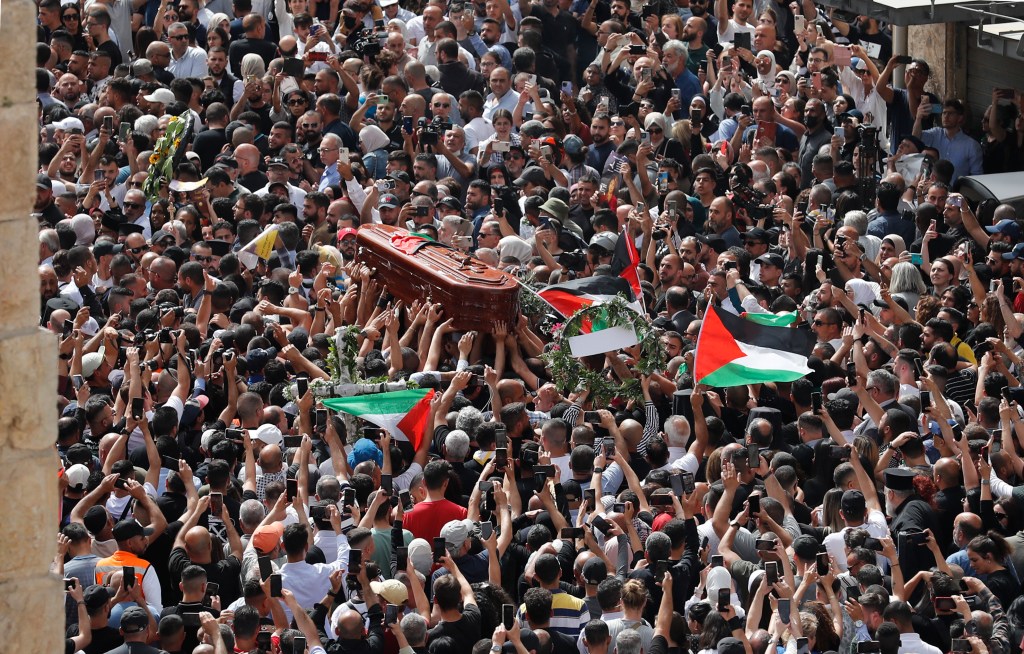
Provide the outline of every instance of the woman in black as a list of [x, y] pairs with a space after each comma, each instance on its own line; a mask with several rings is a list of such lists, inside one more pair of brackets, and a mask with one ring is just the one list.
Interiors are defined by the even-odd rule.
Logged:
[[972, 566], [979, 575], [988, 575], [984, 583], [998, 599], [1003, 606], [1010, 606], [1021, 591], [1020, 583], [1016, 580], [1011, 572], [1007, 570], [1003, 564], [1007, 560], [1012, 548], [1003, 537], [994, 531], [989, 531], [987, 535], [980, 535], [968, 542], [967, 553]]

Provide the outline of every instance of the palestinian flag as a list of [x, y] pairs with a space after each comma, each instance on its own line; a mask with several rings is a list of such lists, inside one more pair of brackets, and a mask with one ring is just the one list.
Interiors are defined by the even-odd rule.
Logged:
[[638, 274], [638, 268], [640, 261], [634, 240], [624, 227], [616, 242], [616, 246], [611, 263], [612, 272], [628, 282], [636, 298], [642, 298], [642, 291]]
[[607, 303], [620, 294], [624, 295], [631, 305], [635, 305], [635, 297], [629, 283], [623, 277], [601, 276], [591, 276], [568, 281], [564, 283], [548, 286], [542, 289], [538, 293], [541, 297], [560, 313], [567, 318], [572, 316], [577, 310], [596, 304]]
[[430, 402], [436, 392], [432, 389], [409, 389], [401, 391], [336, 398], [323, 399], [323, 404], [330, 409], [350, 414], [389, 431], [395, 439], [408, 441], [417, 449], [424, 436], [423, 431], [428, 419], [430, 408]]
[[725, 387], [773, 381], [788, 382], [798, 379], [811, 372], [805, 363], [814, 345], [814, 335], [794, 328], [768, 325], [728, 313], [712, 305], [708, 307], [698, 337], [694, 365], [696, 382], [712, 386]]

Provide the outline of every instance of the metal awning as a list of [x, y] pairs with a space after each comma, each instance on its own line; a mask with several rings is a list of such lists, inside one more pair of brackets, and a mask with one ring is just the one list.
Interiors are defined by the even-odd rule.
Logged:
[[1011, 1], [967, 2], [954, 0], [817, 0], [818, 4], [848, 12], [865, 15], [896, 26], [903, 26], [958, 22], [978, 23], [983, 14], [978, 12], [988, 12], [993, 15], [1024, 19], [1024, 1], [1018, 0]]
[[1004, 23], [976, 25], [970, 27], [971, 38], [975, 39], [979, 47], [995, 54], [1024, 61], [1024, 21], [1013, 21]]

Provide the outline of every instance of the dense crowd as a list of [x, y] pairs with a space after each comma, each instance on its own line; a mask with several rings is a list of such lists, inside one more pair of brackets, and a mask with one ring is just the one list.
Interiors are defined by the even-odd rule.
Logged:
[[[344, 0], [38, 0], [37, 84], [40, 124], [36, 201], [42, 326], [58, 338], [61, 517], [54, 571], [65, 579], [66, 652], [550, 654], [1020, 653], [1024, 632], [1024, 391], [1021, 386], [1024, 240], [1015, 207], [955, 193], [960, 177], [1024, 169], [1022, 94], [996, 87], [984, 116], [970, 116], [964, 101], [930, 93], [928, 62], [894, 53], [890, 29], [873, 18], [819, 9], [812, 0], [486, 1]], [[640, 375], [638, 346], [582, 359], [613, 388], [639, 382], [639, 392], [596, 403], [588, 387], [557, 378], [550, 365], [559, 316], [533, 293], [544, 286], [619, 274], [616, 252], [635, 244], [643, 308], [664, 355], [657, 371]], [[361, 263], [356, 242], [361, 225], [394, 225], [516, 276], [523, 283], [522, 314], [479, 332], [457, 331], [461, 302], [398, 301], [393, 277]], [[801, 379], [716, 388], [695, 383], [695, 348], [709, 305], [729, 314], [790, 314], [816, 341]], [[339, 360], [359, 378], [434, 389], [420, 434], [398, 434], [324, 407], [325, 386], [339, 381]], [[354, 324], [355, 343], [335, 335]]]

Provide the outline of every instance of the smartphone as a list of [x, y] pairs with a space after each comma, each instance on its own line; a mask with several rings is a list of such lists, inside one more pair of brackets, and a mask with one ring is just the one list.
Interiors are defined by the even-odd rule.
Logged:
[[625, 503], [613, 503], [613, 513], [625, 513]]
[[228, 428], [225, 433], [228, 440], [234, 442], [243, 442], [243, 430], [236, 428]]
[[828, 574], [830, 566], [827, 552], [818, 552], [816, 559], [816, 569], [819, 576], [822, 577]]
[[922, 359], [918, 357], [914, 359], [914, 365], [915, 371], [918, 377], [923, 377], [925, 372], [923, 366]]
[[62, 338], [66, 339], [66, 338], [70, 336], [74, 328], [74, 324], [72, 320], [68, 319], [69, 320], [64, 320], [62, 330]]
[[766, 577], [766, 582], [769, 586], [778, 582], [779, 578], [779, 574], [778, 563], [773, 561], [769, 561], [765, 563]]
[[808, 639], [805, 637], [798, 637], [797, 640], [797, 650], [798, 654], [809, 654], [808, 643]]
[[261, 581], [264, 581], [273, 574], [273, 567], [269, 557], [264, 556], [258, 558], [258, 562]]
[[214, 582], [208, 582], [206, 592], [204, 596], [203, 603], [204, 606], [211, 606], [212, 602], [212, 597], [219, 595], [219, 584]]
[[943, 107], [941, 103], [935, 102], [937, 103], [931, 103], [931, 115], [941, 115], [942, 113]]
[[694, 474], [687, 472], [681, 474], [681, 479], [684, 493], [688, 495], [695, 492], [695, 483]]
[[74, 588], [77, 582], [77, 578], [63, 578], [64, 586], [66, 591]]
[[644, 55], [647, 51], [647, 47], [642, 44], [631, 44], [629, 47], [629, 55], [634, 56], [640, 56]]
[[326, 506], [309, 506], [309, 515], [312, 519], [317, 520], [328, 520], [328, 514]]
[[134, 587], [136, 581], [135, 570], [134, 566], [124, 566], [122, 569], [122, 584], [127, 589]]
[[585, 530], [582, 528], [570, 527], [568, 528], [563, 528], [560, 533], [560, 538], [564, 540], [569, 539], [585, 538]]
[[510, 630], [515, 625], [515, 606], [511, 604], [504, 604], [502, 607], [502, 622], [506, 630]]
[[562, 82], [561, 87], [561, 92], [571, 96], [573, 93], [573, 87], [572, 82]]
[[385, 626], [389, 626], [395, 624], [398, 620], [398, 612], [399, 606], [392, 604], [387, 604], [385, 612], [385, 618], [384, 622]]
[[[306, 650], [307, 644], [305, 636], [294, 636], [292, 643], [292, 654], [306, 654]], [[394, 607], [396, 610], [395, 614], [397, 618], [397, 607]], [[394, 605], [389, 605], [388, 609], [392, 608]]]
[[847, 599], [855, 601], [859, 601], [861, 595], [861, 591], [860, 586], [855, 584], [855, 585], [845, 587]]
[[760, 495], [750, 495], [748, 498], [749, 513], [752, 518], [755, 515], [760, 512]]
[[356, 549], [349, 549], [348, 556], [348, 574], [353, 575], [357, 575], [360, 571], [362, 567], [362, 550]]
[[287, 500], [290, 502], [294, 500], [298, 493], [298, 483], [297, 479], [291, 478], [286, 479], [286, 484]]
[[396, 547], [396, 569], [400, 571], [406, 570], [408, 566], [408, 547]]
[[435, 563], [440, 561], [442, 557], [446, 555], [446, 540], [442, 537], [435, 537], [433, 540], [433, 559]]
[[588, 489], [584, 491], [584, 499], [590, 509], [594, 509], [596, 502], [596, 489]]
[[282, 576], [278, 573], [270, 574], [270, 596], [276, 598], [282, 596]]
[[724, 564], [724, 559], [722, 555], [712, 555], [711, 560], [711, 567], [713, 568], [718, 567], [722, 567]]
[[730, 600], [731, 590], [728, 588], [720, 588], [718, 591], [718, 601], [717, 610], [720, 612], [728, 611], [731, 603]]
[[683, 484], [682, 474], [673, 474], [670, 479], [671, 483], [672, 491], [676, 496], [681, 498], [685, 493], [684, 489]]
[[80, 389], [84, 383], [84, 377], [80, 374], [72, 375], [72, 383], [76, 391]]
[[789, 624], [791, 611], [790, 603], [790, 599], [786, 598], [779, 598], [777, 604], [777, 608], [780, 621], [784, 624]]
[[748, 465], [753, 469], [760, 467], [760, 454], [758, 445], [753, 443], [747, 445]]
[[821, 411], [822, 405], [822, 396], [820, 392], [814, 392], [811, 394], [812, 404], [812, 413], [817, 414]]
[[502, 424], [498, 423], [495, 428], [495, 437], [496, 449], [502, 450], [506, 450], [508, 446], [507, 428]]
[[922, 412], [927, 412], [931, 406], [931, 402], [930, 391], [926, 391], [922, 390], [920, 393], [920, 397], [922, 409]]
[[327, 424], [327, 419], [328, 415], [326, 409], [317, 409], [315, 413], [315, 425], [316, 429], [321, 430], [325, 429]]
[[775, 551], [775, 541], [771, 539], [755, 539], [755, 549], [758, 551]]
[[614, 457], [615, 453], [615, 443], [614, 438], [605, 438], [602, 442], [605, 452], [606, 458], [610, 458]]
[[951, 652], [963, 653], [970, 652], [972, 649], [970, 642], [966, 639], [952, 639], [951, 644]]
[[595, 411], [585, 411], [583, 421], [594, 424], [601, 424], [601, 418], [599, 412]]
[[298, 377], [296, 380], [297, 396], [301, 397], [305, 396], [308, 390], [308, 378], [304, 377]]
[[480, 523], [480, 529], [481, 539], [486, 540], [490, 538], [494, 531], [493, 523], [489, 521], [485, 521]]
[[118, 141], [122, 143], [126, 142], [130, 136], [132, 131], [132, 126], [130, 122], [125, 121], [120, 123], [119, 130]]
[[600, 532], [606, 537], [608, 537], [611, 526], [602, 516], [599, 515], [594, 517], [591, 523], [592, 527]]
[[302, 441], [302, 436], [286, 435], [283, 438], [283, 444], [285, 448], [297, 448], [301, 447]]
[[881, 646], [879, 641], [862, 641], [857, 643], [857, 654], [869, 654], [877, 652], [881, 652]]
[[381, 489], [389, 496], [393, 494], [393, 480], [391, 474], [381, 474]]
[[220, 493], [210, 493], [210, 501], [209, 506], [210, 514], [216, 516], [220, 516], [223, 508], [223, 495]]
[[343, 506], [351, 506], [355, 504], [355, 489], [351, 487], [346, 487], [343, 492]]
[[122, 477], [117, 478], [114, 483], [115, 488], [123, 490], [127, 490], [127, 480]]
[[960, 208], [962, 205], [962, 197], [958, 195], [947, 197], [946, 205], [948, 206]]
[[256, 633], [256, 644], [258, 649], [262, 651], [271, 651], [272, 635], [270, 631], [262, 631], [262, 630]]
[[103, 128], [107, 131], [109, 136], [113, 136], [113, 116], [108, 115], [103, 118]]
[[184, 627], [189, 628], [194, 628], [199, 627], [201, 623], [199, 612], [190, 612], [188, 613], [181, 613], [181, 616]]

